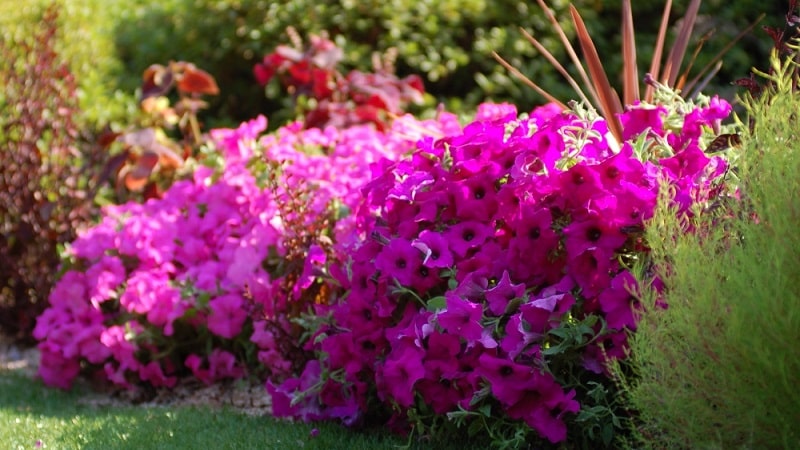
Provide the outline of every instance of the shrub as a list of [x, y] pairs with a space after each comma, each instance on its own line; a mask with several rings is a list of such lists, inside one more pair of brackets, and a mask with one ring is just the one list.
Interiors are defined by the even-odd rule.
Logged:
[[737, 199], [714, 211], [701, 211], [691, 223], [698, 233], [685, 234], [686, 223], [676, 223], [667, 207], [659, 208], [648, 235], [664, 286], [662, 299], [668, 308], [646, 312], [631, 342], [633, 373], [626, 378], [631, 404], [639, 412], [638, 432], [642, 443], [657, 448], [796, 448], [800, 444], [797, 382], [800, 364], [793, 347], [800, 337], [800, 294], [800, 256], [800, 236], [796, 230], [800, 212], [797, 194], [800, 188], [800, 148], [795, 134], [800, 96], [792, 89], [796, 79], [793, 52], [784, 63], [774, 59], [770, 88], [758, 101], [748, 101], [754, 128], [744, 139], [742, 155], [735, 170], [742, 177]]
[[30, 341], [35, 317], [46, 308], [45, 299], [55, 278], [59, 259], [58, 248], [74, 238], [77, 227], [87, 222], [92, 216], [91, 182], [100, 158], [95, 148], [87, 144], [74, 120], [80, 113], [74, 76], [54, 49], [57, 29], [58, 7], [52, 5], [44, 13], [35, 33], [27, 39], [16, 41], [0, 40], [0, 76], [4, 88], [0, 101], [0, 107], [4, 112], [0, 120], [0, 253], [0, 329], [24, 341]]
[[127, 73], [117, 54], [113, 37], [116, 22], [130, 13], [131, 9], [140, 8], [145, 1], [97, 0], [35, 0], [20, 2], [9, 0], [0, 0], [0, 35], [8, 42], [17, 41], [31, 37], [43, 13], [48, 6], [56, 2], [60, 8], [58, 26], [59, 32], [54, 42], [54, 48], [75, 76], [80, 115], [74, 118], [78, 127], [96, 130], [110, 123], [127, 123], [136, 113], [134, 90], [137, 84], [130, 86], [120, 82], [122, 78], [135, 79], [144, 68], [136, 72]]
[[[284, 103], [259, 96], [250, 68], [279, 43], [288, 43], [285, 32], [292, 25], [303, 35], [327, 32], [344, 51], [344, 60], [354, 67], [368, 67], [373, 53], [397, 48], [398, 75], [420, 74], [425, 78], [427, 89], [437, 100], [448, 102], [451, 110], [471, 107], [484, 100], [510, 101], [527, 110], [543, 100], [511, 77], [490, 55], [495, 50], [557, 97], [568, 98], [569, 90], [545, 60], [527, 42], [517, 30], [520, 25], [535, 34], [562, 62], [566, 59], [549, 24], [535, 3], [515, 0], [492, 1], [482, 0], [359, 2], [264, 1], [108, 0], [62, 0], [64, 40], [57, 44], [79, 80], [81, 104], [90, 123], [126, 123], [135, 112], [134, 91], [139, 85], [138, 75], [153, 63], [183, 60], [195, 62], [215, 76], [223, 90], [204, 117], [211, 126], [230, 126], [260, 114], [268, 114], [276, 127], [283, 122], [275, 119], [291, 114], [275, 115], [286, 107]], [[700, 67], [765, 7], [769, 18], [783, 14], [780, 4], [750, 0], [728, 5], [718, 0], [707, 0], [701, 5], [700, 30], [717, 29], [694, 66]], [[619, 2], [573, 1], [585, 18], [593, 36], [606, 38], [597, 40], [599, 53], [614, 74], [621, 65], [618, 38]], [[730, 82], [746, 74], [754, 59], [767, 55], [768, 47], [761, 41], [748, 38], [726, 56], [721, 79], [714, 87], [722, 89]], [[6, 36], [22, 32], [18, 24], [32, 24], [47, 1], [18, 2], [0, 1], [0, 23]], [[660, 2], [645, 1], [636, 3], [635, 15], [639, 48], [644, 49], [640, 60], [647, 60], [653, 30], [657, 30]], [[568, 18], [565, 1], [550, 2], [558, 18]], [[686, 5], [676, 3], [675, 12], [679, 15]], [[87, 40], [93, 43], [91, 47], [81, 44]], [[612, 76], [612, 84], [622, 82]]]

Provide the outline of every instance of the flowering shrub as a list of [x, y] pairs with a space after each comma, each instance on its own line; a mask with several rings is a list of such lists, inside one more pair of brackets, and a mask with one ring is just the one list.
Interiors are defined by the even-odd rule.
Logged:
[[277, 76], [290, 93], [304, 115], [305, 127], [324, 127], [330, 125], [343, 128], [356, 124], [371, 123], [384, 131], [393, 115], [402, 114], [410, 103], [421, 103], [424, 92], [422, 80], [416, 74], [400, 79], [394, 75], [393, 57], [373, 58], [374, 74], [352, 69], [346, 76], [336, 69], [343, 56], [342, 50], [324, 36], [311, 35], [309, 45], [304, 45], [294, 30], [290, 29], [290, 35], [295, 43], [293, 47], [281, 45], [273, 52], [265, 56], [261, 62], [254, 67], [254, 74], [258, 83], [264, 86]]
[[497, 445], [519, 446], [535, 437], [553, 443], [587, 440], [610, 445], [619, 422], [606, 362], [625, 357], [628, 331], [636, 329], [638, 291], [632, 267], [643, 267], [648, 249], [641, 232], [656, 204], [662, 180], [667, 183], [681, 215], [704, 206], [724, 190], [725, 159], [705, 154], [704, 147], [720, 130], [720, 121], [730, 113], [730, 105], [714, 97], [695, 105], [673, 100], [665, 106], [634, 105], [621, 117], [625, 142], [614, 142], [604, 121], [582, 111], [563, 113], [553, 106], [540, 108], [527, 117], [508, 105], [482, 106], [474, 123], [442, 139], [424, 138], [409, 158], [376, 162], [357, 219], [363, 240], [348, 250], [347, 264], [331, 272], [348, 293], [332, 305], [318, 305], [316, 314], [323, 319], [306, 346], [319, 356], [307, 364], [300, 375], [281, 384], [268, 383], [276, 415], [312, 420], [336, 419], [353, 426], [369, 418], [385, 418], [393, 428], [423, 433], [436, 427], [468, 425], [472, 435], [484, 426]]
[[40, 374], [45, 383], [67, 389], [79, 373], [92, 374], [122, 387], [134, 387], [139, 383], [172, 387], [179, 376], [190, 373], [205, 383], [252, 374], [280, 379], [304, 362], [302, 350], [297, 348], [298, 328], [289, 321], [315, 302], [326, 303], [336, 287], [319, 282], [334, 259], [333, 238], [353, 235], [354, 220], [337, 220], [338, 211], [356, 208], [359, 188], [369, 179], [368, 164], [381, 158], [395, 159], [412, 148], [421, 130], [453, 128], [453, 116], [443, 114], [440, 121], [419, 122], [409, 116], [398, 118], [388, 134], [367, 126], [305, 130], [295, 123], [257, 142], [259, 134], [267, 127], [263, 116], [234, 130], [211, 130], [220, 154], [215, 167], [199, 166], [191, 179], [175, 182], [160, 199], [107, 207], [99, 223], [81, 233], [68, 250], [63, 275], [49, 296], [50, 307], [39, 317], [34, 332], [41, 351]]

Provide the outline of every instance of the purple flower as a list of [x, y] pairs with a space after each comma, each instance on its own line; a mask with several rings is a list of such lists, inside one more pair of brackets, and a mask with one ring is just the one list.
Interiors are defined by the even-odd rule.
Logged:
[[574, 399], [575, 391], [573, 390], [565, 394], [562, 388], [548, 373], [533, 372], [534, 381], [529, 389], [525, 391], [517, 402], [509, 406], [506, 410], [510, 418], [522, 419], [540, 434], [551, 442], [556, 443], [564, 441], [567, 435], [567, 427], [562, 417], [567, 413], [577, 413], [580, 409], [580, 404]]
[[89, 268], [86, 272], [86, 282], [90, 289], [90, 299], [92, 304], [95, 308], [99, 307], [99, 304], [116, 296], [116, 290], [122, 283], [125, 280], [126, 272], [121, 260], [119, 258], [111, 256], [103, 256], [100, 260]]
[[207, 324], [209, 330], [217, 335], [231, 340], [239, 334], [247, 317], [242, 297], [235, 294], [228, 294], [211, 299], [209, 303], [210, 312]]
[[481, 339], [483, 328], [480, 322], [483, 314], [483, 309], [481, 305], [470, 301], [458, 296], [452, 292], [445, 293], [446, 301], [446, 308], [437, 313], [437, 323], [447, 332], [454, 335], [460, 336], [470, 344]]
[[418, 239], [415, 240], [412, 245], [423, 253], [424, 257], [423, 262], [424, 266], [430, 268], [447, 268], [453, 265], [453, 256], [449, 248], [447, 239], [440, 233], [429, 230], [423, 230], [419, 235]]
[[512, 284], [508, 271], [506, 270], [498, 283], [492, 288], [486, 291], [485, 296], [489, 306], [490, 311], [497, 316], [504, 314], [510, 301], [516, 298], [521, 298], [524, 294], [527, 287], [523, 284]]
[[662, 106], [645, 106], [639, 103], [636, 103], [622, 114], [619, 117], [623, 127], [623, 140], [627, 141], [648, 130], [660, 135], [663, 133], [663, 118], [667, 113], [666, 107]]
[[413, 246], [410, 240], [401, 238], [395, 238], [390, 241], [377, 256], [375, 260], [375, 266], [384, 276], [395, 279], [402, 285], [410, 285], [413, 281], [415, 274], [422, 263], [423, 255], [418, 249]]
[[626, 242], [627, 236], [617, 228], [610, 227], [607, 221], [591, 216], [581, 220], [576, 220], [569, 225], [564, 230], [566, 250], [569, 258], [575, 258], [587, 251], [592, 251], [596, 250], [605, 255], [610, 256]]
[[64, 356], [56, 344], [47, 342], [39, 343], [38, 348], [40, 352], [40, 364], [38, 370], [38, 374], [45, 384], [63, 389], [69, 389], [74, 379], [78, 374], [80, 370], [80, 364], [78, 358], [69, 358]]
[[391, 353], [382, 367], [378, 369], [379, 385], [379, 390], [388, 395], [401, 406], [410, 407], [414, 400], [414, 384], [425, 376], [425, 370], [423, 364], [423, 351], [415, 346], [406, 344]]
[[536, 380], [534, 376], [535, 370], [527, 365], [519, 364], [506, 357], [495, 356], [484, 352], [479, 358], [479, 365], [475, 370], [486, 382], [491, 388], [492, 393], [504, 406], [510, 406], [520, 402], [526, 390], [535, 387]]
[[456, 224], [447, 229], [445, 233], [452, 251], [457, 255], [461, 257], [466, 256], [469, 251], [482, 245], [492, 234], [492, 229], [482, 222], [478, 221], [464, 221]]
[[599, 295], [598, 300], [601, 308], [604, 313], [609, 327], [620, 330], [626, 328], [632, 330], [636, 330], [636, 319], [634, 315], [635, 306], [638, 304], [636, 280], [630, 272], [626, 270], [620, 273], [611, 280], [610, 287], [606, 289]]
[[461, 220], [475, 220], [484, 222], [489, 220], [493, 217], [497, 210], [497, 195], [496, 182], [495, 178], [490, 175], [485, 173], [481, 173], [460, 181], [450, 184], [450, 191], [453, 196], [456, 208], [457, 217]]
[[161, 366], [156, 361], [152, 361], [149, 363], [139, 367], [139, 376], [144, 381], [149, 381], [153, 387], [157, 387], [164, 386], [169, 388], [174, 387], [177, 382], [177, 377], [173, 376], [166, 377]]

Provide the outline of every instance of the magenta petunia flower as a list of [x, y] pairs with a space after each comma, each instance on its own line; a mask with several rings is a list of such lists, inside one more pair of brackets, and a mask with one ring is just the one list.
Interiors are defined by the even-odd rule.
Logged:
[[240, 378], [245, 375], [245, 371], [243, 367], [240, 366], [233, 354], [227, 351], [218, 349], [214, 349], [208, 357], [209, 371], [211, 377], [217, 380], [225, 378]]
[[486, 173], [481, 173], [463, 180], [454, 182], [449, 185], [451, 194], [454, 199], [456, 209], [456, 213], [459, 220], [474, 220], [486, 222], [490, 220], [495, 214], [498, 207], [497, 201], [496, 178]]
[[637, 102], [626, 111], [618, 116], [623, 128], [623, 140], [626, 141], [636, 137], [642, 133], [649, 130], [659, 135], [663, 135], [663, 120], [667, 113], [666, 107], [660, 105], [656, 106], [645, 106]]
[[675, 180], [686, 178], [693, 181], [697, 176], [701, 174], [710, 161], [710, 158], [702, 151], [698, 145], [689, 145], [686, 149], [681, 151], [670, 157], [659, 160], [661, 166], [667, 169], [667, 173]]
[[448, 242], [442, 234], [431, 230], [423, 230], [412, 244], [416, 248], [424, 254], [423, 265], [429, 268], [447, 268], [453, 265], [453, 256], [448, 246]]
[[177, 382], [177, 377], [173, 376], [166, 376], [163, 372], [162, 368], [156, 361], [152, 361], [149, 363], [139, 367], [139, 377], [144, 381], [149, 381], [153, 387], [157, 387], [164, 386], [169, 388], [174, 387]]
[[510, 418], [522, 419], [530, 426], [551, 442], [556, 443], [564, 441], [567, 436], [567, 428], [562, 416], [568, 413], [577, 413], [580, 409], [580, 405], [574, 398], [575, 394], [574, 390], [564, 393], [560, 385], [548, 374], [537, 372], [533, 374], [536, 381], [532, 387], [524, 392], [519, 401], [505, 409]]
[[231, 294], [228, 294], [211, 299], [208, 304], [210, 311], [207, 324], [209, 331], [220, 336], [228, 339], [232, 339], [237, 336], [242, 329], [242, 327], [247, 318], [247, 314], [244, 308], [244, 303], [241, 295]]
[[406, 344], [395, 350], [388, 356], [383, 366], [379, 367], [377, 376], [382, 380], [380, 384], [384, 392], [401, 406], [410, 407], [414, 400], [414, 385], [425, 376], [425, 370], [422, 363], [423, 357], [423, 351], [415, 346]]
[[508, 271], [504, 270], [500, 281], [493, 287], [486, 291], [485, 296], [489, 306], [489, 310], [495, 315], [500, 316], [505, 312], [510, 301], [516, 298], [521, 298], [525, 293], [526, 287], [523, 283], [517, 284], [512, 284]]
[[57, 344], [48, 342], [41, 342], [38, 347], [40, 354], [40, 364], [38, 370], [38, 374], [42, 379], [44, 383], [50, 386], [54, 386], [65, 390], [70, 388], [74, 379], [78, 374], [80, 370], [80, 364], [78, 358], [73, 358], [65, 357]]
[[[609, 286], [611, 279], [611, 274], [618, 270], [619, 264], [617, 260], [613, 258], [613, 253], [597, 249], [593, 250], [589, 250], [569, 260], [567, 264], [567, 269], [570, 276], [581, 290], [581, 294], [584, 298], [591, 299]], [[585, 312], [595, 312], [596, 310], [591, 302], [587, 302], [584, 306]]]
[[481, 324], [483, 309], [480, 304], [474, 303], [457, 295], [450, 290], [445, 294], [446, 300], [446, 308], [438, 312], [436, 316], [437, 323], [448, 333], [462, 337], [466, 342], [470, 344], [481, 339], [483, 328]]
[[536, 387], [535, 369], [529, 366], [517, 363], [506, 357], [497, 356], [484, 352], [479, 358], [479, 365], [475, 370], [487, 383], [491, 388], [492, 394], [506, 407], [516, 404], [521, 400], [527, 390]]
[[390, 241], [377, 256], [375, 260], [375, 266], [382, 274], [390, 279], [394, 278], [402, 285], [410, 285], [413, 281], [415, 274], [422, 263], [423, 257], [422, 252], [413, 246], [410, 240], [400, 238], [395, 238]]
[[482, 245], [492, 235], [493, 231], [490, 227], [483, 222], [477, 221], [463, 221], [452, 226], [446, 230], [445, 235], [448, 240], [451, 250], [457, 255], [461, 257], [466, 256], [469, 251]]
[[627, 236], [617, 228], [612, 227], [605, 219], [595, 216], [591, 216], [581, 219], [575, 220], [563, 230], [565, 238], [565, 245], [569, 259], [575, 258], [587, 251], [592, 251], [596, 250], [603, 254], [610, 256], [615, 251], [619, 249], [627, 240]]
[[610, 287], [602, 292], [598, 297], [598, 301], [607, 321], [609, 327], [620, 330], [624, 328], [635, 330], [636, 326], [635, 309], [638, 302], [637, 293], [637, 285], [636, 280], [630, 272], [626, 270], [620, 273], [611, 280]]
[[562, 194], [569, 204], [578, 209], [585, 208], [588, 203], [596, 196], [603, 195], [605, 191], [598, 165], [590, 165], [584, 162], [580, 162], [572, 167], [568, 170], [558, 175], [558, 181]]
[[626, 142], [623, 145], [620, 152], [605, 160], [595, 167], [600, 176], [601, 182], [604, 188], [615, 193], [619, 190], [620, 184], [623, 180], [634, 184], [643, 184], [645, 172], [644, 165], [633, 154], [633, 149], [630, 144]]
[[122, 262], [119, 258], [112, 256], [103, 256], [100, 260], [89, 268], [86, 272], [86, 283], [90, 288], [89, 299], [94, 307], [98, 308], [101, 303], [113, 298], [116, 296], [116, 290], [122, 283], [125, 280], [126, 272]]

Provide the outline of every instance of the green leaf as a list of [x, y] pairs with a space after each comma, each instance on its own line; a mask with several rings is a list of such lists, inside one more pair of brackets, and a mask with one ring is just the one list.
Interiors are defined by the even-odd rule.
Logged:
[[446, 307], [446, 300], [444, 296], [438, 296], [430, 299], [426, 302], [426, 307], [429, 311], [434, 312], [445, 309]]

